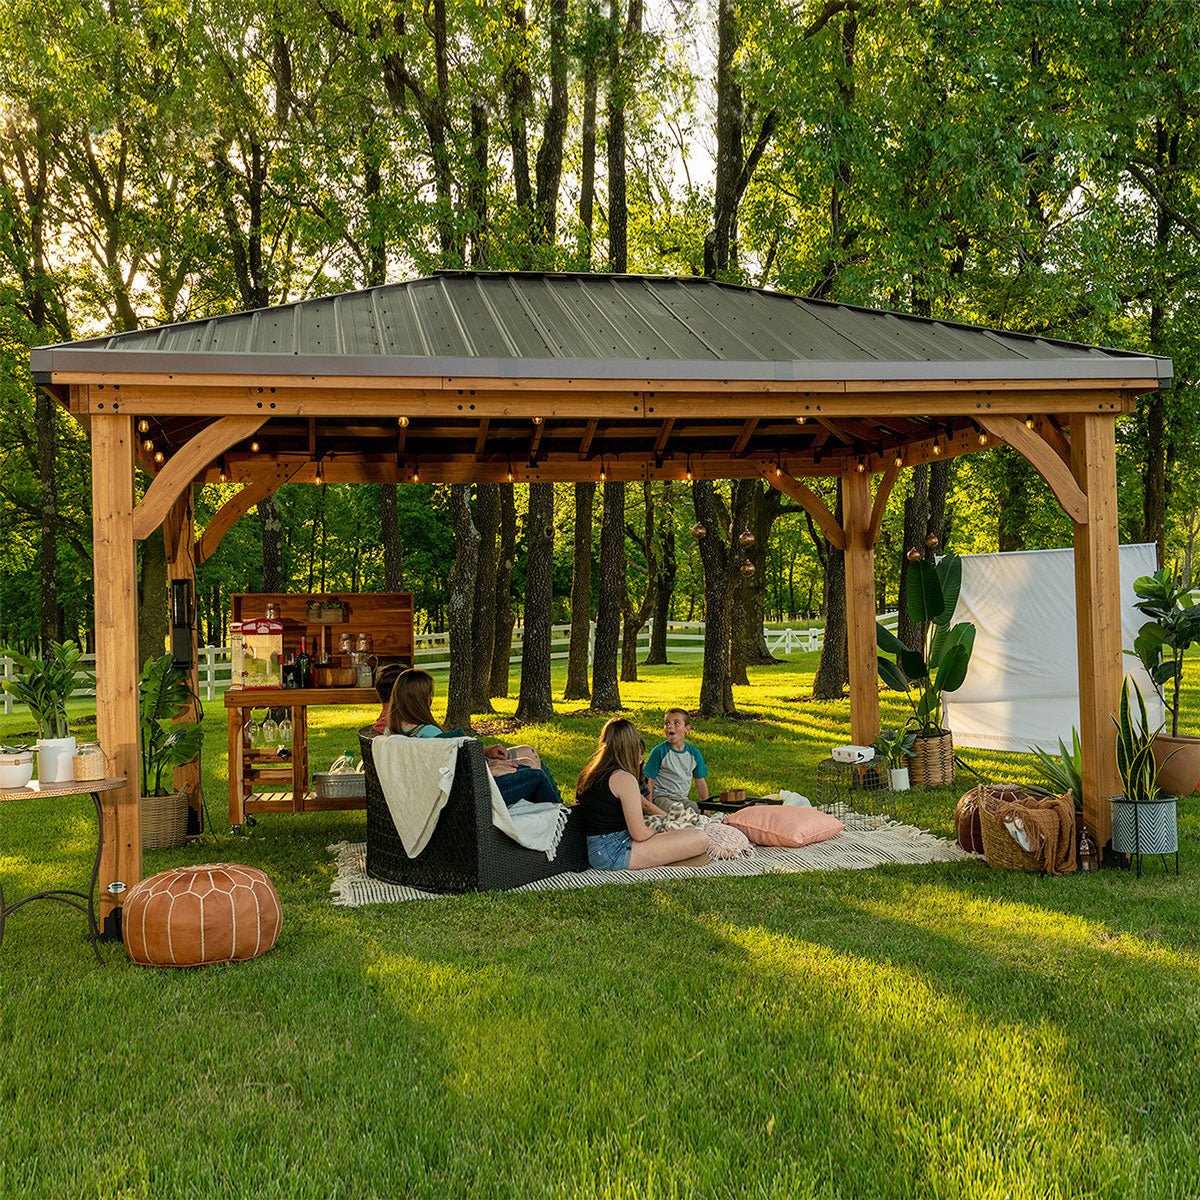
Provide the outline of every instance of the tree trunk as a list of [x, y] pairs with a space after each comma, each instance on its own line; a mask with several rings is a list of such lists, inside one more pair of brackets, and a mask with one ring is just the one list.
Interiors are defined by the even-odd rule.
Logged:
[[262, 591], [267, 592], [282, 592], [284, 588], [284, 579], [281, 536], [282, 524], [274, 497], [268, 497], [258, 502], [257, 509], [260, 525], [262, 557]]
[[566, 43], [569, 13], [568, 0], [550, 0], [549, 29], [549, 96], [543, 125], [542, 138], [535, 165], [538, 241], [553, 249], [557, 234], [557, 207], [561, 181], [564, 144], [568, 121], [568, 80]]
[[611, 35], [609, 47], [609, 81], [606, 103], [608, 125], [606, 139], [608, 176], [609, 270], [615, 273], [625, 273], [628, 269], [628, 214], [626, 168], [626, 109], [633, 86], [633, 64], [642, 24], [643, 0], [629, 0], [628, 14], [623, 34], [618, 38], [621, 0], [610, 0]]
[[603, 488], [603, 512], [598, 570], [599, 589], [592, 672], [592, 709], [603, 712], [618, 711], [621, 707], [617, 666], [621, 614], [625, 588], [624, 517], [625, 483], [608, 481]]
[[384, 591], [394, 592], [403, 591], [403, 562], [402, 539], [398, 513], [397, 484], [376, 484], [380, 516], [383, 559]]
[[[825, 632], [823, 646], [813, 686], [813, 696], [817, 699], [839, 699], [843, 697], [848, 680], [846, 585], [844, 552], [828, 544], [825, 574]], [[843, 524], [843, 504], [840, 480], [835, 516], [839, 524]]]
[[[583, 50], [583, 105], [581, 123], [581, 158], [579, 211], [580, 233], [578, 259], [580, 270], [591, 270], [593, 243], [597, 125], [597, 109], [599, 48], [588, 37]], [[585, 39], [593, 26], [599, 27], [600, 16], [590, 1], [586, 12]]]
[[[772, 665], [778, 661], [767, 649], [764, 631], [767, 576], [767, 556], [772, 528], [782, 506], [782, 495], [774, 488], [754, 480], [743, 480], [734, 486], [746, 490], [745, 507], [748, 516], [743, 529], [731, 531], [733, 552], [738, 561], [739, 570], [733, 581], [733, 616], [731, 674], [735, 684], [748, 685], [747, 665]], [[737, 540], [744, 529], [754, 536], [754, 542], [743, 548]], [[740, 568], [742, 562], [749, 562], [755, 569], [751, 576], [742, 575]]]
[[497, 541], [500, 507], [500, 484], [483, 483], [476, 486], [476, 501], [475, 522], [480, 538], [475, 581], [473, 623], [472, 712], [493, 712], [489, 694], [490, 690], [493, 642], [495, 635], [495, 619], [497, 564]]
[[507, 697], [509, 689], [510, 663], [514, 622], [512, 594], [512, 578], [515, 559], [516, 519], [514, 488], [510, 485], [500, 488], [500, 538], [496, 576], [495, 633], [492, 644], [490, 697]]
[[167, 611], [168, 575], [163, 533], [161, 527], [142, 542], [139, 558], [138, 599], [138, 627], [139, 661], [143, 666], [149, 659], [163, 655], [168, 632]]
[[907, 608], [907, 591], [911, 568], [907, 553], [914, 548], [924, 555], [926, 551], [924, 543], [929, 528], [929, 468], [927, 464], [920, 464], [912, 468], [911, 487], [904, 505], [903, 539], [898, 592], [898, 620], [897, 637], [907, 646], [917, 648], [921, 637], [921, 626], [909, 619]]
[[564, 699], [590, 699], [588, 676], [588, 649], [590, 638], [590, 613], [592, 566], [592, 535], [595, 482], [578, 482], [574, 486], [575, 513], [571, 594], [570, 603], [571, 621], [566, 684], [564, 691]]
[[41, 389], [37, 389], [35, 409], [37, 444], [38, 478], [40, 497], [39, 596], [39, 637], [42, 654], [48, 653], [51, 643], [63, 640], [58, 599], [58, 545], [59, 511], [58, 506], [56, 402]]
[[[736, 715], [730, 670], [732, 572], [738, 569], [727, 541], [728, 533], [721, 516], [713, 481], [703, 480], [693, 483], [693, 502], [698, 523], [707, 530], [699, 545], [704, 577], [705, 603], [704, 653], [700, 698], [700, 711], [703, 716]], [[739, 509], [735, 487], [735, 500], [728, 524], [728, 528], [739, 528], [744, 516], [744, 496]]]
[[551, 682], [551, 659], [554, 519], [553, 512], [553, 484], [532, 482], [529, 486], [529, 507], [527, 525], [527, 566], [525, 584], [524, 631], [519, 694], [516, 717], [525, 721], [546, 721], [554, 716]]
[[471, 728], [472, 659], [472, 624], [475, 584], [479, 547], [479, 535], [472, 519], [469, 498], [470, 486], [465, 484], [452, 484], [450, 490], [450, 506], [455, 545], [455, 556], [450, 574], [447, 610], [450, 662], [446, 727]]
[[472, 267], [477, 268], [486, 264], [488, 252], [488, 188], [489, 166], [489, 119], [486, 107], [476, 99], [471, 105], [471, 151], [469, 161], [470, 174], [466, 195], [466, 205], [470, 223], [468, 235], [468, 251]]
[[645, 589], [641, 603], [635, 607], [629, 594], [628, 579], [623, 599], [623, 622], [620, 678], [622, 682], [634, 682], [638, 681], [637, 639], [655, 605], [654, 582], [657, 575], [657, 553], [655, 543], [655, 517], [653, 497], [653, 485], [648, 481], [643, 483], [644, 507], [644, 531], [641, 540], [641, 546], [646, 563], [645, 578]]
[[649, 650], [644, 665], [667, 665], [667, 634], [677, 570], [675, 547], [675, 517], [673, 497], [673, 481], [666, 480], [663, 485], [658, 524], [659, 551], [656, 576], [653, 582], [655, 603]]

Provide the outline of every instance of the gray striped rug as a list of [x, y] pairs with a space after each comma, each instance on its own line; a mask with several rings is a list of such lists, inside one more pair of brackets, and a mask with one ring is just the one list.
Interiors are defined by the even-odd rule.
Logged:
[[[757, 847], [754, 857], [717, 861], [695, 867], [670, 866], [640, 870], [567, 872], [514, 889], [519, 892], [537, 892], [624, 883], [644, 883], [671, 880], [871, 868], [887, 864], [913, 865], [968, 860], [974, 857], [960, 849], [955, 843], [910, 826], [903, 826], [886, 818], [854, 816], [846, 825], [875, 825], [871, 828], [850, 828], [827, 841], [796, 849]], [[337, 875], [330, 889], [334, 905], [351, 907], [394, 902], [439, 899], [444, 895], [371, 879], [365, 872], [365, 843], [342, 842], [327, 847], [335, 859]]]

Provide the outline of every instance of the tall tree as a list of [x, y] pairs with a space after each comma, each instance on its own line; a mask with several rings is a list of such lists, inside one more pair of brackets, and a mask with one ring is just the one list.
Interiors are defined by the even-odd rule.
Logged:
[[620, 678], [622, 682], [636, 682], [638, 678], [637, 667], [637, 640], [655, 605], [654, 582], [657, 577], [657, 562], [658, 552], [655, 537], [655, 509], [652, 484], [647, 480], [643, 484], [643, 528], [640, 532], [629, 526], [626, 531], [640, 551], [645, 565], [644, 572], [640, 570], [635, 573], [646, 581], [640, 603], [634, 603], [627, 582], [623, 597], [623, 618]]
[[700, 697], [700, 711], [703, 716], [736, 715], [730, 670], [732, 582], [737, 560], [732, 548], [731, 530], [739, 528], [745, 514], [745, 501], [736, 494], [732, 510], [724, 510], [711, 480], [696, 480], [693, 485], [693, 504], [698, 526], [699, 547], [704, 576], [705, 623], [704, 648]]
[[621, 710], [621, 701], [618, 678], [618, 653], [621, 617], [625, 593], [625, 483], [609, 480], [604, 484], [598, 572], [599, 583], [592, 670], [592, 709], [603, 712]]
[[574, 523], [570, 609], [570, 627], [566, 684], [564, 690], [564, 699], [590, 699], [588, 677], [588, 650], [590, 642], [593, 510], [596, 487], [595, 482], [585, 481], [574, 484]]
[[450, 489], [450, 503], [455, 545], [454, 559], [450, 574], [447, 616], [450, 644], [450, 670], [446, 719], [446, 726], [468, 728], [471, 724], [473, 666], [472, 662], [474, 589], [479, 549], [479, 535], [472, 518], [468, 484], [451, 484]]
[[495, 590], [495, 631], [492, 643], [490, 693], [491, 697], [507, 697], [509, 689], [510, 662], [514, 624], [512, 581], [516, 550], [516, 514], [514, 489], [511, 484], [500, 488], [500, 532]]
[[553, 484], [532, 482], [529, 486], [529, 508], [526, 526], [527, 544], [527, 564], [525, 582], [525, 612], [519, 697], [516, 712], [517, 719], [527, 721], [544, 721], [554, 716], [551, 686], [551, 658], [554, 518], [553, 509]]
[[627, 109], [635, 87], [634, 70], [644, 14], [643, 0], [630, 0], [623, 30], [621, 24], [621, 0], [610, 0], [609, 75], [606, 102], [607, 131], [609, 270], [621, 274], [628, 270], [628, 218], [626, 144]]
[[474, 594], [473, 639], [473, 680], [472, 707], [474, 712], [491, 712], [490, 692], [492, 657], [496, 620], [497, 539], [500, 516], [500, 484], [483, 483], [476, 486], [476, 500], [475, 521], [480, 539]]
[[654, 601], [653, 621], [649, 649], [645, 665], [667, 664], [667, 635], [677, 571], [675, 543], [675, 521], [673, 481], [667, 480], [663, 483], [661, 498], [658, 508], [658, 553], [655, 564], [655, 575], [653, 579]]
[[[821, 654], [814, 680], [813, 694], [816, 699], [841, 699], [849, 679], [848, 666], [846, 584], [844, 552], [826, 541], [825, 545], [824, 600], [825, 631]], [[837, 486], [836, 519], [840, 525], [844, 521], [842, 489], [839, 479]]]

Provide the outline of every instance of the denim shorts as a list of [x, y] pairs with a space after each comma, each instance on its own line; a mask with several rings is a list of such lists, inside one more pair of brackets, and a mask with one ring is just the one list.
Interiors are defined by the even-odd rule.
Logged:
[[589, 863], [593, 868], [601, 870], [623, 870], [629, 867], [633, 839], [627, 831], [618, 831], [586, 838]]

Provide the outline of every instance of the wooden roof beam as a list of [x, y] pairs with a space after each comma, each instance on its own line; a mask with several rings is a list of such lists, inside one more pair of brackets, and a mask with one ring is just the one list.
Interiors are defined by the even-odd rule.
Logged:
[[744, 423], [733, 446], [733, 454], [739, 455], [744, 452], [754, 433], [759, 423], [759, 418], [753, 417], [747, 419]]
[[993, 436], [1011, 446], [1029, 462], [1048, 485], [1061, 506], [1077, 525], [1087, 524], [1089, 511], [1087, 497], [1076, 481], [1069, 465], [1064, 463], [1058, 452], [1041, 435], [1026, 427], [1023, 421], [1011, 416], [993, 416], [980, 419], [980, 424]]
[[478, 456], [482, 454], [487, 442], [490, 422], [490, 418], [484, 416], [480, 421], [476, 437], [474, 451], [475, 455]]
[[579, 448], [578, 457], [581, 461], [589, 458], [591, 445], [595, 435], [598, 425], [598, 419], [594, 418], [588, 420]]
[[215, 552], [225, 535], [238, 519], [275, 492], [281, 486], [297, 475], [305, 464], [289, 467], [276, 464], [273, 470], [248, 483], [245, 487], [225, 502], [209, 522], [201, 536], [195, 542], [195, 565], [203, 563]]

